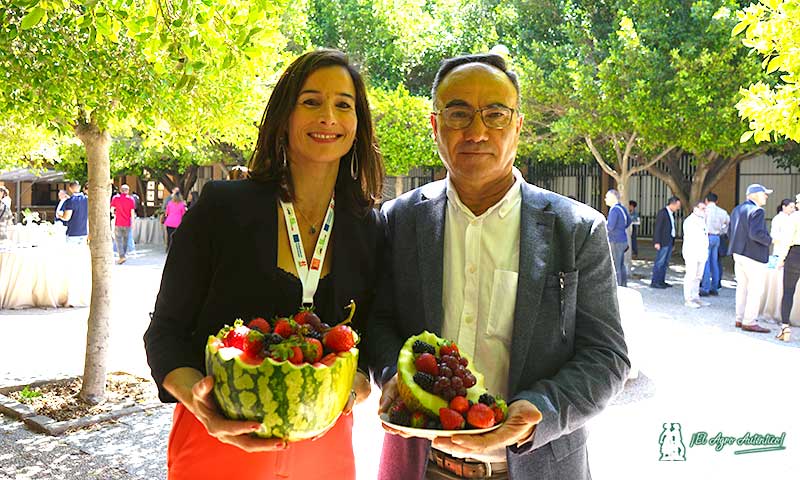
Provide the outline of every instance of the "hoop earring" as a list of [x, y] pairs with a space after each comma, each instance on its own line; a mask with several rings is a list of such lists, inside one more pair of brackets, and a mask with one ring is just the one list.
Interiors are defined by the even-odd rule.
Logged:
[[354, 180], [358, 180], [358, 162], [355, 145], [354, 145], [352, 154], [351, 159], [350, 171], [352, 179]]
[[284, 170], [287, 169], [287, 160], [285, 148], [281, 143], [280, 148], [282, 156], [282, 167]]

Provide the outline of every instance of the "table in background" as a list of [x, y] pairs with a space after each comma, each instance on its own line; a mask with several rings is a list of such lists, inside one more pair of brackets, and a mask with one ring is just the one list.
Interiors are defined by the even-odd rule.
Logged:
[[47, 307], [88, 306], [91, 296], [91, 258], [88, 246], [63, 244], [38, 247], [30, 247], [14, 246], [6, 242], [0, 247], [0, 309], [35, 307]]
[[146, 244], [165, 245], [165, 228], [157, 217], [143, 217], [134, 219], [133, 228], [133, 239], [135, 244]]
[[66, 225], [45, 223], [40, 224], [24, 225], [19, 223], [8, 226], [8, 237], [7, 241], [14, 245], [21, 246], [39, 246], [60, 245], [65, 243], [66, 239]]

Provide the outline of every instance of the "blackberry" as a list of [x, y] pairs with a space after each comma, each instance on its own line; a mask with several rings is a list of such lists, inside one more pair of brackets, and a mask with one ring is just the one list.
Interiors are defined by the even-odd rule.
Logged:
[[418, 384], [422, 389], [428, 392], [433, 392], [433, 387], [436, 381], [435, 377], [427, 373], [418, 371], [414, 374], [413, 378], [414, 382]]
[[479, 403], [481, 403], [490, 407], [492, 407], [496, 402], [494, 397], [487, 393], [483, 393], [479, 398]]
[[408, 411], [404, 408], [392, 408], [389, 413], [389, 421], [395, 425], [408, 426], [410, 425], [410, 415]]
[[281, 335], [275, 333], [271, 333], [271, 334], [265, 336], [264, 343], [266, 345], [277, 344], [281, 343], [284, 339]]
[[435, 356], [436, 354], [435, 347], [423, 341], [418, 340], [413, 343], [412, 350], [414, 354], [429, 353]]
[[321, 332], [311, 329], [305, 336], [308, 338], [313, 338], [318, 340], [322, 343], [323, 337], [323, 336]]

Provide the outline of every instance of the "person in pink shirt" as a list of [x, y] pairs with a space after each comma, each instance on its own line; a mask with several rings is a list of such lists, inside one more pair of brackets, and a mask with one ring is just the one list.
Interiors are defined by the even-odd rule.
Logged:
[[167, 230], [168, 240], [167, 251], [170, 248], [173, 234], [180, 224], [187, 209], [184, 201], [180, 193], [173, 193], [171, 200], [167, 203], [165, 213], [165, 219], [164, 224]]
[[123, 184], [120, 188], [120, 193], [112, 197], [111, 204], [111, 211], [115, 218], [115, 240], [119, 258], [117, 262], [119, 264], [125, 263], [128, 246], [128, 240], [136, 207], [134, 199], [129, 194], [129, 185]]

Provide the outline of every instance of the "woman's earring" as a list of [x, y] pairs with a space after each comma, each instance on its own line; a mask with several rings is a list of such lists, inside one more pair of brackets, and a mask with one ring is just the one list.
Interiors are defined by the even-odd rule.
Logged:
[[358, 178], [358, 162], [355, 145], [353, 147], [353, 152], [351, 158], [351, 163], [350, 170], [351, 176], [353, 180], [357, 180]]
[[285, 169], [287, 168], [287, 160], [285, 148], [282, 144], [280, 147], [280, 148], [282, 156], [282, 168]]

